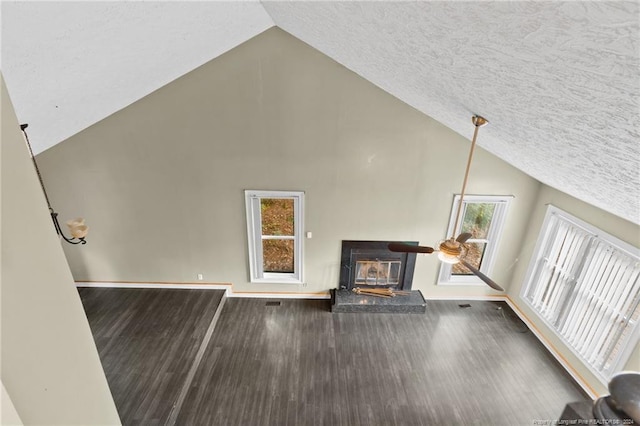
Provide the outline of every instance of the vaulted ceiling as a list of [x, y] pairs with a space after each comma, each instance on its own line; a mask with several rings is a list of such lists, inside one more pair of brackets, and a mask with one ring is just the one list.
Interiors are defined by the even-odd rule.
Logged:
[[640, 223], [640, 2], [302, 2], [241, 1], [217, 2], [1, 2], [2, 70], [20, 121], [30, 123], [30, 136], [36, 152], [41, 152], [275, 25], [285, 30], [410, 105], [469, 138], [472, 133], [471, 114], [481, 114], [490, 121], [478, 140], [481, 146], [540, 181], [573, 196], [633, 222]]

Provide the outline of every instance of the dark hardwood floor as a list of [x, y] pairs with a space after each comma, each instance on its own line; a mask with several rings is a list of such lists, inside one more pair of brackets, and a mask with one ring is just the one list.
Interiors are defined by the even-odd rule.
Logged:
[[[566, 403], [588, 398], [530, 332], [519, 333], [523, 326], [513, 315], [506, 304], [497, 302], [470, 302], [471, 308], [460, 308], [457, 301], [429, 301], [426, 314], [395, 314], [329, 313], [327, 300], [281, 300], [281, 306], [268, 306], [266, 299], [228, 299], [179, 410], [169, 419], [173, 399], [183, 385], [192, 360], [213, 314], [204, 307], [216, 305], [204, 296], [183, 296], [183, 301], [169, 295], [149, 306], [126, 303], [128, 290], [112, 290], [103, 298], [101, 289], [82, 289], [81, 293], [114, 397], [124, 424], [225, 425], [532, 425], [535, 420], [558, 419]], [[113, 331], [148, 321], [155, 326], [136, 325], [142, 330], [153, 330], [160, 335], [148, 344], [130, 346], [136, 334], [132, 331], [124, 333], [124, 342]], [[164, 310], [169, 299], [185, 305], [175, 308], [166, 330], [162, 324], [166, 322]], [[158, 373], [135, 385], [126, 383], [143, 375], [134, 368], [139, 362], [141, 371]], [[101, 304], [128, 305], [143, 312], [112, 311]], [[163, 293], [169, 290], [137, 290]], [[172, 378], [162, 379], [170, 369]], [[123, 291], [122, 300], [116, 295]]]
[[163, 425], [170, 416], [201, 343], [225, 292], [212, 290], [181, 290], [80, 288], [79, 293], [90, 324], [103, 367], [123, 425]]

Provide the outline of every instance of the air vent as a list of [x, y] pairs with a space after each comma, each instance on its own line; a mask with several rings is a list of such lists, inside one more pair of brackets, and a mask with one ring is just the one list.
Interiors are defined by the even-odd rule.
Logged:
[[281, 302], [279, 301], [267, 301], [265, 305], [266, 306], [280, 306], [281, 304]]

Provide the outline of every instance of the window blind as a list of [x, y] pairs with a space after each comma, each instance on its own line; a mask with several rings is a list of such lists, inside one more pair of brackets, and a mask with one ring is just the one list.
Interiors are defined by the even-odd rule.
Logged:
[[616, 371], [621, 370], [638, 338], [638, 321], [640, 314], [640, 264], [637, 250], [554, 207], [545, 220], [528, 280], [523, 292], [524, 298], [538, 314], [590, 368], [605, 383]]

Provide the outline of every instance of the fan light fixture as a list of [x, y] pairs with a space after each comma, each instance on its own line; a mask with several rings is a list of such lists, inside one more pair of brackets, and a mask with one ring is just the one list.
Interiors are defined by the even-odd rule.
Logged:
[[455, 255], [447, 254], [441, 249], [439, 253], [438, 254], [438, 259], [443, 262], [446, 263], [451, 264], [455, 264], [459, 263], [459, 256]]
[[83, 218], [77, 218], [66, 222], [71, 234], [71, 238], [67, 238], [62, 231], [61, 227], [58, 220], [58, 213], [54, 211], [49, 200], [35, 157], [32, 150], [26, 130], [29, 124], [21, 124], [20, 127], [23, 133], [35, 168], [39, 179], [40, 184], [46, 200], [55, 229], [58, 235], [67, 242], [71, 244], [86, 244], [85, 238], [88, 232], [88, 227], [85, 223]]
[[463, 251], [467, 252], [465, 251], [464, 245], [453, 239], [449, 239], [443, 241], [439, 243], [438, 259], [443, 262], [451, 264], [459, 263]]

